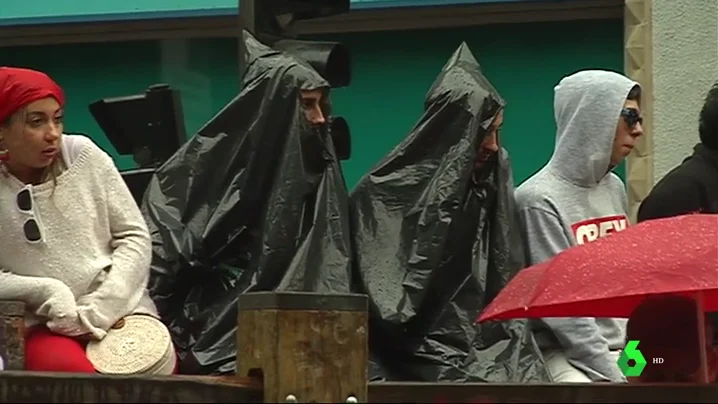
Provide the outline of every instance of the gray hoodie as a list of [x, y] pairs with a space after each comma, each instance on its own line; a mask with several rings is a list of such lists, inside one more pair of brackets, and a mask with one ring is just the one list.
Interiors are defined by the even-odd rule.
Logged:
[[[531, 265], [539, 263], [574, 245], [592, 241], [611, 232], [623, 230], [627, 225], [627, 204], [625, 188], [620, 178], [610, 171], [610, 157], [617, 124], [628, 93], [637, 83], [617, 73], [597, 70], [587, 70], [563, 78], [555, 88], [554, 110], [557, 127], [556, 145], [553, 156], [543, 168], [517, 188], [515, 195], [521, 217]], [[625, 320], [605, 318], [544, 318], [533, 323], [537, 341], [542, 349], [558, 348], [564, 351], [570, 363], [595, 381], [605, 380], [618, 382], [626, 380], [608, 351], [623, 348], [625, 333]]]

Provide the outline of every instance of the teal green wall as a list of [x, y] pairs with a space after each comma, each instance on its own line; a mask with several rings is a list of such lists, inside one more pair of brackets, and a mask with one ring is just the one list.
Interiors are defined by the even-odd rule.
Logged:
[[[237, 16], [239, 9], [239, 0], [125, 0], [121, 1], [109, 0], [73, 0], [69, 1], [47, 0], [35, 0], [28, 2], [17, 0], [3, 0], [0, 18], [0, 25], [14, 25], [56, 23], [123, 20], [130, 20], [162, 18], [175, 18], [224, 15]], [[490, 3], [521, 3], [540, 2], [546, 0], [350, 0], [351, 10], [412, 7], [424, 7]], [[572, 0], [577, 3], [585, 0]]]
[[82, 16], [123, 14], [127, 15], [135, 13], [182, 12], [188, 12], [197, 10], [232, 9], [237, 10], [238, 0], [169, 0], [125, 0], [121, 1], [103, 0], [72, 0], [65, 1], [37, 0], [30, 2], [25, 2], [14, 0], [4, 0], [3, 5], [2, 19], [18, 19], [52, 17], [57, 18], [77, 18]]
[[[562, 76], [583, 68], [623, 69], [623, 21], [582, 21], [574, 22], [500, 25], [453, 29], [353, 34], [330, 37], [342, 41], [352, 49], [354, 61], [354, 79], [351, 87], [333, 91], [334, 110], [350, 121], [353, 138], [353, 158], [344, 164], [347, 183], [351, 186], [410, 131], [421, 114], [425, 94], [443, 64], [462, 40], [466, 40], [483, 66], [486, 74], [508, 102], [502, 138], [512, 156], [515, 178], [518, 183], [537, 170], [548, 158], [552, 150], [555, 130], [553, 120], [553, 87]], [[65, 88], [68, 95], [67, 130], [89, 133], [104, 147], [112, 150], [87, 110], [87, 104], [99, 98], [137, 93], [156, 82], [167, 82], [183, 91], [183, 100], [188, 130], [193, 132], [235, 95], [238, 88], [237, 45], [234, 39], [203, 39], [17, 48], [0, 48], [0, 59], [3, 64], [26, 66], [47, 71]], [[133, 164], [130, 157], [115, 157], [123, 169]]]

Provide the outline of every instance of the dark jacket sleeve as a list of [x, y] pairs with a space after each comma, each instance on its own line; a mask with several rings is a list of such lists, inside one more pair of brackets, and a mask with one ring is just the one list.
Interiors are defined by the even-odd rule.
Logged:
[[668, 183], [660, 184], [651, 191], [648, 196], [641, 204], [638, 213], [638, 222], [654, 219], [670, 217], [693, 213], [697, 213], [706, 209], [701, 185], [693, 179], [682, 176], [673, 178]]

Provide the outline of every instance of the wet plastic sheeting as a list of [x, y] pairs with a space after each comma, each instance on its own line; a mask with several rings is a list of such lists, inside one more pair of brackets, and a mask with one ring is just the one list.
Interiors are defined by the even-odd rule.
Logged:
[[333, 144], [325, 126], [312, 126], [305, 117], [300, 104], [299, 89], [329, 88], [327, 82], [304, 61], [266, 47], [245, 32], [248, 66], [241, 93], [211, 120], [156, 172], [146, 192], [142, 207], [153, 237], [154, 256], [150, 284], [151, 294], [170, 330], [178, 348], [182, 373], [220, 374], [233, 373], [235, 369], [235, 339], [238, 296], [245, 292], [274, 289], [347, 293], [350, 289], [350, 242], [347, 193]]
[[424, 115], [411, 133], [360, 181], [350, 197], [353, 233], [359, 288], [369, 295], [371, 310], [371, 344], [375, 360], [369, 368], [375, 378], [435, 381], [541, 382], [549, 380], [539, 351], [523, 320], [481, 325], [474, 324], [478, 314], [525, 263], [513, 199], [513, 187], [508, 157], [504, 149], [479, 170], [475, 169], [476, 151], [496, 113], [503, 108], [504, 102], [481, 72], [478, 64], [466, 45], [462, 44], [445, 66], [427, 95]]

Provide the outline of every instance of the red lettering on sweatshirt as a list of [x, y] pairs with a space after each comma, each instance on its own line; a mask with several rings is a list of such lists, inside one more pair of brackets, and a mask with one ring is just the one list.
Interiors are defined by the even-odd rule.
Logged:
[[575, 223], [571, 227], [578, 246], [595, 240], [615, 232], [625, 230], [628, 224], [627, 218], [624, 214], [591, 219]]

